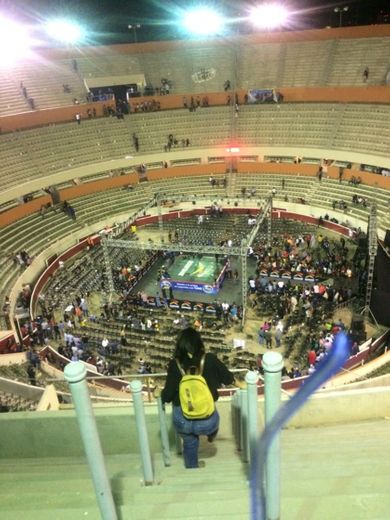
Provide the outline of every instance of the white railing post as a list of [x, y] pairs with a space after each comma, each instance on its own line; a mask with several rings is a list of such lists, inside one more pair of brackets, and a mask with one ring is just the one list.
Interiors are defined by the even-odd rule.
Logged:
[[142, 384], [140, 380], [133, 380], [130, 384], [130, 388], [132, 393], [136, 425], [138, 436], [144, 479], [144, 484], [149, 485], [153, 484], [153, 470], [148, 436], [147, 431], [144, 408], [142, 396]]
[[[277, 352], [266, 352], [263, 357], [264, 381], [265, 409], [265, 423], [268, 424], [279, 409], [281, 400], [281, 373], [283, 366], [283, 359], [281, 354]], [[265, 478], [266, 486], [266, 510], [267, 520], [280, 520], [280, 432], [274, 438], [270, 446], [266, 462]]]
[[87, 372], [83, 362], [79, 361], [69, 363], [64, 370], [64, 377], [69, 384], [76, 413], [76, 415], [88, 463], [102, 520], [117, 520], [117, 515], [110, 485], [105, 465], [103, 453], [99, 437], [88, 388], [86, 377]]
[[243, 462], [249, 462], [249, 449], [248, 426], [248, 414], [247, 393], [247, 389], [240, 389], [240, 439], [241, 457]]
[[247, 384], [247, 396], [248, 418], [248, 425], [249, 455], [249, 461], [251, 465], [252, 463], [256, 447], [256, 442], [257, 444], [259, 436], [258, 421], [258, 390], [257, 383], [259, 378], [257, 373], [252, 371], [248, 371], [246, 375], [245, 380]]

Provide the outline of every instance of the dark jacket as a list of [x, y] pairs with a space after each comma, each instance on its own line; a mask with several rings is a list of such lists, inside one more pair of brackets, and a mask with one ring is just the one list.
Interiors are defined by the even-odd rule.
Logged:
[[[207, 353], [205, 359], [203, 375], [209, 387], [215, 401], [218, 401], [218, 389], [223, 385], [231, 385], [234, 381], [234, 376], [218, 358], [213, 353]], [[167, 376], [164, 388], [161, 395], [163, 402], [173, 402], [173, 405], [180, 406], [179, 393], [179, 384], [182, 377], [175, 359], [172, 359], [169, 364]], [[189, 361], [181, 363], [184, 370], [188, 370], [193, 363]]]

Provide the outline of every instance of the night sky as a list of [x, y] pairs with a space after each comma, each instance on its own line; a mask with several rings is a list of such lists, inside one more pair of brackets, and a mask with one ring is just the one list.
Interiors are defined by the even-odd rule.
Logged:
[[[77, 21], [87, 29], [89, 37], [88, 44], [133, 42], [134, 32], [128, 30], [127, 25], [138, 23], [143, 26], [137, 30], [137, 41], [183, 38], [186, 36], [177, 24], [184, 7], [197, 6], [201, 2], [160, 0], [18, 0], [0, 0], [0, 11], [21, 20], [36, 24], [50, 17], [67, 17]], [[363, 25], [389, 22], [389, 0], [360, 0], [341, 2], [326, 0], [285, 0], [284, 4], [297, 13], [287, 30], [296, 30], [329, 26], [335, 27], [339, 25], [339, 15], [333, 12], [334, 7], [348, 5], [349, 11], [343, 14], [343, 25]], [[253, 3], [236, 0], [224, 0], [217, 2], [203, 2], [203, 5], [213, 6], [234, 19], [244, 16], [247, 10]], [[254, 30], [247, 22], [232, 24], [235, 31], [245, 34]]]

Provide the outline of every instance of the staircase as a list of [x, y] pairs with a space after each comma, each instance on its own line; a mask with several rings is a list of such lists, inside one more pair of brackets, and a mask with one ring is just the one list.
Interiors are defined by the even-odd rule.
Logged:
[[[390, 422], [383, 420], [282, 431], [282, 520], [384, 520], [389, 518], [390, 496], [388, 489], [388, 476], [390, 472]], [[173, 454], [171, 467], [165, 468], [159, 455], [155, 456], [156, 485], [143, 487], [139, 455], [107, 455], [106, 463], [120, 520], [166, 520], [170, 519], [193, 520], [246, 520], [250, 518], [247, 467], [240, 462], [232, 440], [221, 436], [212, 445], [202, 438], [199, 457], [206, 462], [205, 468], [185, 470], [181, 458]], [[63, 520], [100, 519], [92, 485], [85, 461], [75, 458], [43, 458], [39, 459], [9, 459], [0, 461], [1, 520]]]
[[[220, 438], [213, 444], [208, 444], [206, 438], [201, 438], [200, 459], [205, 461], [206, 467], [193, 470], [185, 470], [181, 457], [173, 455], [171, 467], [164, 467], [162, 460], [158, 455], [154, 456], [156, 481], [155, 485], [146, 487], [142, 485], [142, 473], [139, 454], [106, 456], [106, 464], [118, 513], [118, 518], [122, 520], [155, 520], [181, 519], [194, 520], [213, 519], [240, 520], [249, 518], [249, 506], [246, 468], [235, 453], [232, 440]], [[99, 520], [100, 516], [91, 479], [85, 462], [74, 458], [19, 459], [16, 464], [14, 459], [2, 460], [0, 466], [1, 520], [77, 520], [88, 519]]]
[[338, 105], [334, 120], [334, 124], [331, 130], [327, 146], [330, 148], [335, 148], [336, 146], [335, 144], [338, 133], [341, 128], [344, 116], [344, 114], [347, 108], [347, 104], [343, 103]]

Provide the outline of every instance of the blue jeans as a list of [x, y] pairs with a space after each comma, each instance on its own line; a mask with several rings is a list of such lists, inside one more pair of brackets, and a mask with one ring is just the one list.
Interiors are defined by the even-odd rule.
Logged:
[[198, 457], [199, 435], [210, 435], [216, 432], [219, 426], [219, 415], [217, 409], [208, 419], [196, 420], [189, 420], [184, 417], [180, 406], [173, 406], [173, 423], [177, 432], [183, 438], [183, 454], [185, 466], [187, 468], [198, 468]]

